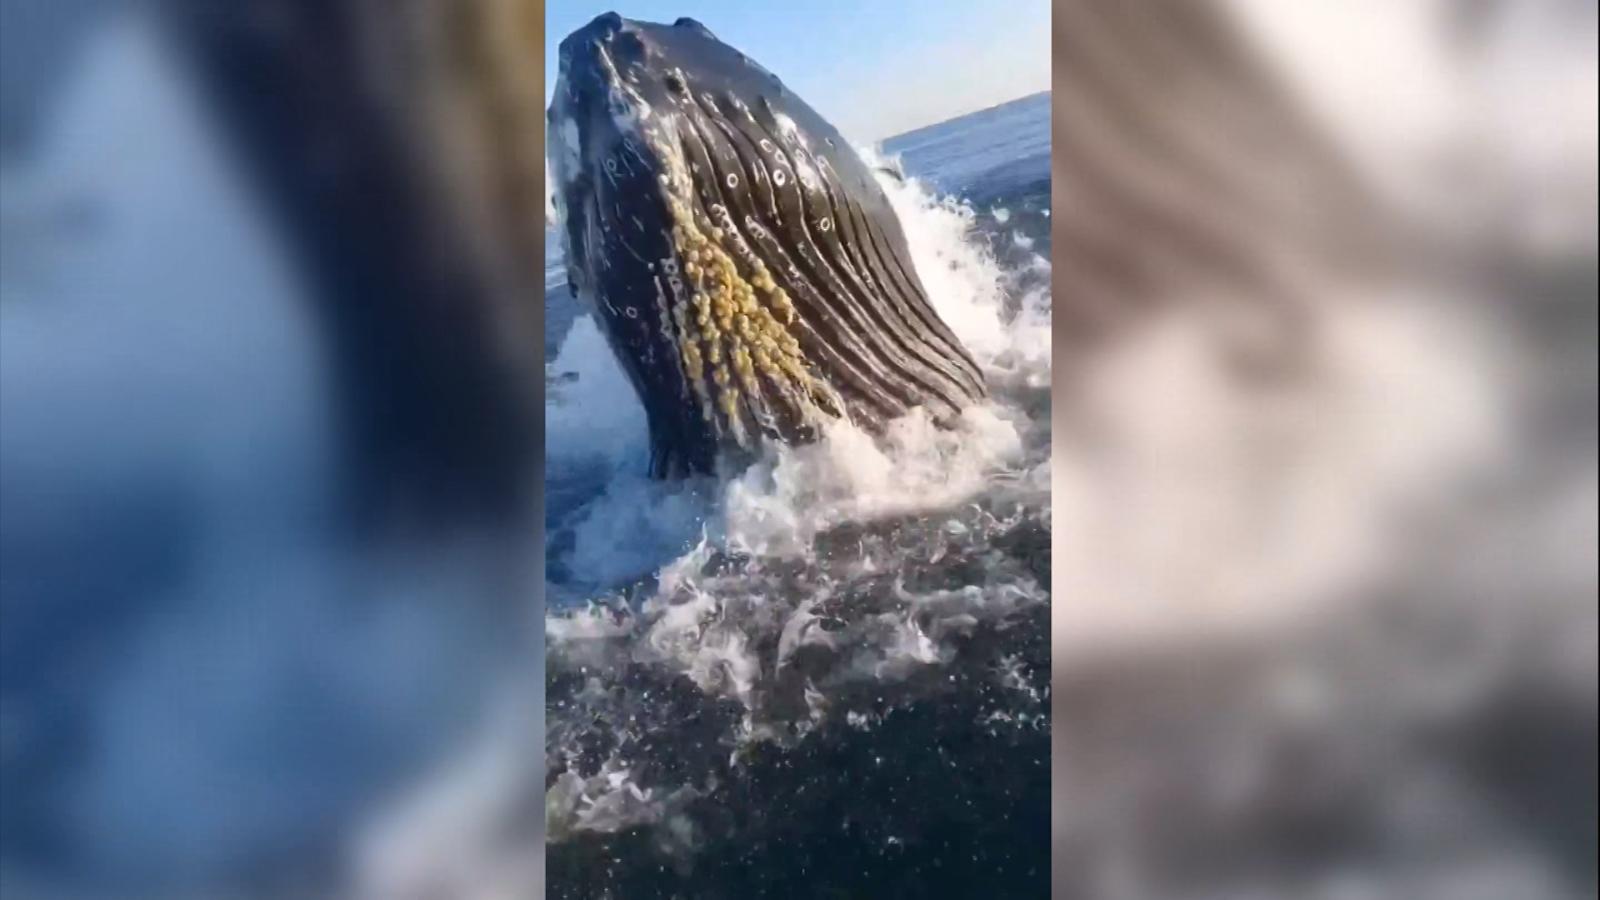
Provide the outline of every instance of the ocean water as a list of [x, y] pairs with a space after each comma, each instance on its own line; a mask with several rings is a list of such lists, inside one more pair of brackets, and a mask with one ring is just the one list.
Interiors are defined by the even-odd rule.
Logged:
[[1049, 225], [1049, 96], [1040, 93], [862, 148], [897, 208], [932, 302], [985, 367], [994, 398], [947, 432], [913, 414], [878, 441], [843, 425], [812, 446], [776, 450], [728, 481], [650, 482], [642, 411], [593, 322], [566, 292], [558, 256], [548, 272], [546, 809], [548, 897], [805, 897], [1046, 896], [1049, 883], [1050, 360]]

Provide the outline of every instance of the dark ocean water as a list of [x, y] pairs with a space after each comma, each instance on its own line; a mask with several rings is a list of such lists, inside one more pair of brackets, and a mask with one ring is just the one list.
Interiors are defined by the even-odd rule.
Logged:
[[1049, 886], [1049, 427], [1048, 370], [1049, 97], [1042, 93], [899, 136], [882, 144], [883, 181], [898, 198], [919, 268], [937, 306], [983, 361], [996, 399], [966, 431], [941, 435], [912, 423], [877, 448], [842, 438], [763, 462], [731, 484], [652, 485], [642, 477], [646, 459], [630, 389], [565, 286], [556, 256], [549, 271], [547, 445], [547, 884], [549, 897], [1044, 897]]

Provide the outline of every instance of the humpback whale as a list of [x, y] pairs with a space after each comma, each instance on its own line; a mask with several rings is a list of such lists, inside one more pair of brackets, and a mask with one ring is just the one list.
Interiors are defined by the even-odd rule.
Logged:
[[659, 478], [713, 473], [769, 441], [798, 443], [814, 439], [831, 420], [845, 419], [871, 430], [918, 407], [945, 424], [986, 394], [982, 371], [933, 308], [914, 267], [900, 223], [873, 174], [839, 132], [771, 73], [690, 18], [667, 24], [632, 21], [610, 12], [572, 33], [560, 44], [558, 80], [548, 112], [550, 164], [564, 235], [569, 287], [586, 301], [644, 406], [650, 439], [650, 473]]

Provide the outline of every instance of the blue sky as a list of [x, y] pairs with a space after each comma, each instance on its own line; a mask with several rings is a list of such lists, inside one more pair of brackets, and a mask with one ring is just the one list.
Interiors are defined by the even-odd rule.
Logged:
[[613, 10], [628, 18], [665, 22], [687, 15], [700, 20], [723, 40], [758, 60], [853, 140], [872, 141], [1049, 88], [1049, 0], [1028, 0], [992, 5], [963, 0], [547, 0], [546, 101], [555, 83], [558, 45], [565, 36], [601, 13]]

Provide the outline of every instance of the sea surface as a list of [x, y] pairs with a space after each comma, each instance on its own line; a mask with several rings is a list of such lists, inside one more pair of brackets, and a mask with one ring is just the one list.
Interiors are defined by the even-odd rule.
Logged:
[[546, 767], [547, 888], [549, 897], [1044, 897], [1049, 891], [1050, 426], [1049, 95], [1045, 92], [862, 147], [898, 210], [931, 300], [985, 368], [994, 397], [947, 433], [913, 414], [878, 440], [842, 425], [814, 446], [777, 450], [730, 481], [650, 482], [642, 411], [588, 313], [568, 294], [554, 237], [547, 276]]

